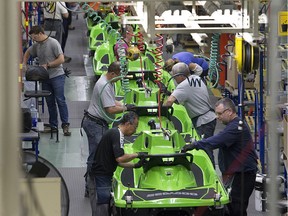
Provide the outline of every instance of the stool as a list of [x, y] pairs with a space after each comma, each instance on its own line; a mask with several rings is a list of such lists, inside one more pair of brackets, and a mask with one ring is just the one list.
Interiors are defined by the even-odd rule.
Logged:
[[[36, 107], [38, 111], [39, 109], [38, 99], [39, 97], [43, 98], [51, 95], [51, 92], [47, 90], [39, 90], [38, 87], [38, 80], [29, 80], [25, 79], [28, 81], [35, 81], [35, 89], [33, 90], [29, 90], [24, 92], [24, 96], [27, 98], [25, 100], [32, 98], [36, 98]], [[51, 140], [53, 137], [53, 133], [56, 133], [56, 142], [59, 142], [59, 133], [58, 128], [56, 129], [53, 128], [53, 129], [49, 126], [51, 129]], [[43, 99], [42, 101], [42, 109], [43, 107]]]
[[56, 142], [59, 142], [59, 132], [58, 128], [54, 128], [49, 125], [51, 124], [44, 124], [44, 126], [49, 127], [50, 127], [50, 139], [53, 139], [53, 134], [56, 133]]

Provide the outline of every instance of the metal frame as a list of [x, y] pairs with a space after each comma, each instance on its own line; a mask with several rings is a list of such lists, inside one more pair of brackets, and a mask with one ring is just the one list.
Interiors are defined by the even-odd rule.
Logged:
[[[243, 10], [232, 10], [228, 9], [215, 11], [211, 16], [198, 16], [195, 12], [191, 12], [187, 10], [169, 10], [165, 11], [159, 16], [155, 16], [156, 12], [155, 6], [156, 6], [155, 1], [149, 0], [142, 1], [134, 1], [131, 3], [131, 7], [136, 16], [122, 16], [122, 24], [137, 24], [142, 25], [144, 31], [147, 35], [149, 37], [156, 34], [179, 34], [202, 33], [213, 33], [217, 32], [222, 33], [240, 33], [245, 32], [252, 33], [254, 37], [258, 37], [258, 16], [259, 2], [254, 0], [244, 0]], [[186, 27], [163, 27], [163, 25], [175, 25], [177, 24], [182, 24]], [[162, 1], [167, 2], [164, 0], [158, 0], [157, 3]], [[192, 1], [193, 3], [199, 1]]]

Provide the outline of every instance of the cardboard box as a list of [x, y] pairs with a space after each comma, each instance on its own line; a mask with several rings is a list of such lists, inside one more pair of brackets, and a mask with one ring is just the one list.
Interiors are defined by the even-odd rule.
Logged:
[[[28, 214], [26, 215], [33, 216], [40, 216], [39, 209], [40, 206], [43, 212], [43, 215], [56, 216], [61, 216], [61, 178], [48, 178], [34, 178], [28, 179], [24, 178], [20, 179], [20, 189], [22, 200], [22, 206]], [[35, 206], [35, 199], [36, 197], [39, 206]], [[31, 188], [34, 191], [31, 194]]]
[[[239, 74], [237, 70], [237, 65], [236, 60], [231, 57], [229, 57], [227, 63], [227, 74], [226, 83], [229, 83], [230, 87], [235, 88], [233, 89], [238, 89], [238, 76]], [[250, 82], [244, 81], [245, 89], [250, 89], [254, 88], [254, 82]]]

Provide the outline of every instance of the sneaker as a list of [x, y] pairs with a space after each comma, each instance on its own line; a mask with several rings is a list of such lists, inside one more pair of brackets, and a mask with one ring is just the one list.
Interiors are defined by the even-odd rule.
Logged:
[[71, 132], [69, 132], [69, 126], [67, 123], [66, 125], [63, 125], [62, 129], [63, 127], [63, 132], [64, 136], [71, 136]]
[[64, 55], [64, 59], [65, 63], [69, 63], [72, 59], [71, 57], [65, 56]]

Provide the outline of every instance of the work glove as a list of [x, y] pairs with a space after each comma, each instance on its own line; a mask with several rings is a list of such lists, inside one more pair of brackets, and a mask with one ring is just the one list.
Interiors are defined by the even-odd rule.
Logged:
[[71, 75], [71, 70], [67, 69], [69, 68], [64, 68], [64, 70], [65, 76], [69, 78], [70, 73]]
[[144, 158], [149, 154], [146, 152], [139, 152], [136, 154], [138, 154], [137, 158], [143, 159]]
[[190, 143], [192, 144], [184, 145], [181, 149], [181, 153], [184, 153], [190, 150], [196, 149], [196, 147], [194, 143]]
[[160, 92], [168, 96], [172, 95], [171, 94], [170, 90], [169, 92], [168, 90], [164, 83], [160, 82], [158, 82], [158, 87], [160, 88]]
[[136, 111], [136, 107], [137, 108], [135, 104], [127, 104], [125, 105], [128, 112], [129, 111]]
[[147, 162], [145, 158], [141, 158], [138, 162], [134, 164], [134, 168], [139, 168], [146, 164], [146, 162]]

